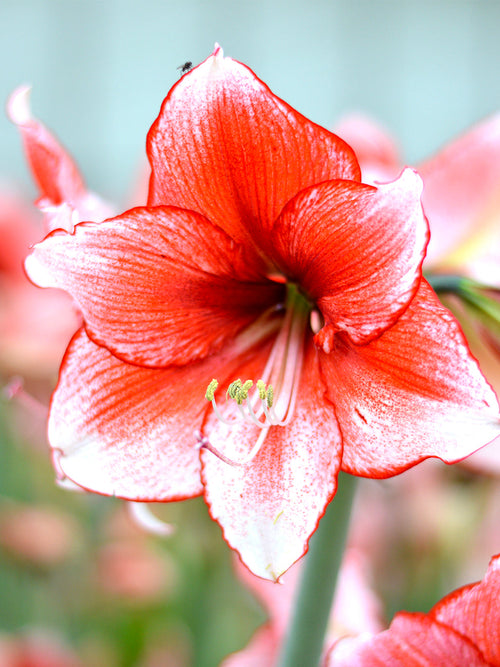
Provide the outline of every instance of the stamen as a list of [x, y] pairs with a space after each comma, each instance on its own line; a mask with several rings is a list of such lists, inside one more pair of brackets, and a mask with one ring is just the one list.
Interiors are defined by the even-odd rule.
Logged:
[[276, 426], [287, 426], [293, 417], [299, 388], [304, 353], [306, 329], [309, 323], [310, 305], [294, 286], [289, 286], [286, 309], [282, 324], [273, 345], [261, 378], [255, 383], [250, 379], [243, 381], [239, 378], [231, 382], [226, 391], [226, 401], [234, 401], [237, 407], [237, 414], [233, 414], [231, 418], [224, 417], [215, 400], [215, 394], [220, 382], [213, 378], [207, 388], [205, 396], [212, 404], [216, 416], [222, 423], [232, 427], [244, 423], [258, 427], [261, 431], [249, 453], [243, 459], [235, 461], [217, 449], [204, 437], [200, 446], [209, 450], [229, 465], [243, 465], [250, 462], [259, 452], [271, 427]]

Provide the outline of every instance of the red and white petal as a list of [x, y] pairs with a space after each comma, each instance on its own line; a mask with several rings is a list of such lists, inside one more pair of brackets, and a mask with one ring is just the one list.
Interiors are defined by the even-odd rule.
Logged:
[[185, 76], [171, 89], [148, 136], [147, 149], [152, 168], [149, 196], [149, 205], [174, 205], [200, 212], [225, 230], [237, 240], [264, 242], [272, 224], [286, 202], [300, 190], [318, 182], [339, 178], [359, 180], [359, 168], [353, 152], [342, 140], [304, 117], [279, 98], [246, 66], [223, 55], [221, 47], [217, 47], [212, 56]]
[[208, 408], [204, 395], [209, 382], [218, 372], [226, 373], [228, 369], [250, 355], [276, 333], [276, 322], [256, 323], [234, 338], [219, 355], [212, 355], [202, 362], [164, 369], [152, 369], [125, 363], [88, 339], [83, 330], [77, 333], [69, 347], [62, 365], [58, 384], [52, 398], [49, 421], [49, 440], [54, 452], [54, 461], [61, 473], [80, 486], [95, 492], [142, 501], [166, 501], [199, 495], [201, 488], [199, 454], [198, 449], [201, 423]]
[[[263, 578], [276, 581], [307, 549], [307, 543], [326, 507], [336, 491], [336, 479], [341, 459], [341, 440], [332, 406], [323, 399], [324, 387], [320, 378], [314, 346], [310, 345], [306, 355], [300, 391], [293, 419], [287, 426], [271, 426], [258, 454], [247, 465], [229, 465], [204, 448], [201, 453], [206, 500], [212, 517], [221, 524], [226, 542], [239, 553], [245, 565], [255, 574]], [[233, 460], [241, 460], [252, 448], [260, 433], [259, 429], [244, 422], [228, 427], [212, 416], [203, 429], [211, 444]], [[270, 349], [264, 348], [248, 365], [239, 367], [236, 377], [247, 378], [259, 378]]]
[[428, 238], [428, 227], [420, 204], [421, 180], [414, 170], [406, 169], [397, 181], [377, 188], [349, 181], [335, 181], [319, 184], [300, 193], [284, 208], [273, 229], [272, 238], [275, 251], [272, 256], [291, 280], [296, 280], [321, 311], [327, 327], [320, 335], [327, 350], [331, 337], [338, 331], [345, 331], [355, 343], [363, 344], [377, 336], [391, 325], [408, 305], [417, 290], [421, 275], [421, 267]]
[[72, 235], [57, 231], [37, 245], [26, 261], [26, 269], [33, 282], [43, 287], [59, 287], [69, 292], [81, 308], [89, 337], [124, 360], [153, 367], [163, 367], [171, 363], [185, 364], [214, 352], [279, 299], [283, 287], [262, 278], [254, 257], [247, 255], [224, 232], [196, 213], [173, 208], [135, 208], [116, 218], [100, 224], [85, 223], [78, 225]]
[[326, 658], [325, 667], [441, 667], [445, 665], [449, 667], [489, 667], [480, 651], [469, 641], [451, 629], [433, 620], [423, 614], [402, 612], [395, 616], [389, 629], [375, 636], [363, 635], [342, 639], [335, 644]]
[[70, 344], [61, 368], [59, 381], [51, 402], [48, 432], [56, 466], [61, 474], [80, 486], [94, 492], [136, 500], [166, 501], [196, 496], [201, 493], [200, 468], [195, 432], [199, 429], [206, 406], [204, 395], [206, 384], [200, 364], [181, 368], [151, 369], [126, 364], [89, 340], [81, 330]]
[[470, 639], [481, 650], [489, 665], [500, 666], [500, 556], [498, 555], [491, 560], [488, 571], [482, 581], [458, 590], [441, 600], [429, 613], [432, 617]]
[[500, 421], [496, 397], [478, 369], [478, 365], [471, 355], [457, 322], [441, 304], [424, 280], [416, 297], [397, 323], [379, 338], [365, 346], [354, 346], [338, 338], [331, 354], [320, 353], [321, 370], [327, 387], [327, 396], [334, 404], [344, 442], [342, 469], [363, 476], [385, 477], [396, 474], [428, 457], [437, 457], [449, 463], [458, 461], [483, 446], [500, 433]]
[[[432, 232], [427, 255], [427, 262], [429, 267], [451, 261], [450, 253], [456, 251], [473, 236], [478, 240], [481, 235], [487, 238], [491, 227], [498, 230], [498, 222], [500, 178], [500, 114], [496, 114], [455, 140], [433, 158], [422, 163], [419, 168], [425, 184], [422, 199]], [[496, 216], [492, 217], [492, 206], [496, 212]]]

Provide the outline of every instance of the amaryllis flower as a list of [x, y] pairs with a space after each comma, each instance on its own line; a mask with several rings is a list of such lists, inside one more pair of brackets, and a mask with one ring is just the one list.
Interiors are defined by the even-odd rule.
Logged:
[[463, 587], [447, 596], [431, 609], [428, 614], [399, 612], [394, 618], [388, 630], [376, 635], [365, 634], [358, 637], [341, 639], [332, 649], [324, 667], [419, 667], [423, 665], [430, 667], [446, 665], [452, 667], [500, 667], [500, 556], [496, 555], [491, 561], [488, 571], [481, 582]]
[[35, 248], [26, 265], [32, 280], [40, 286], [64, 288], [75, 298], [86, 322], [67, 350], [51, 405], [49, 437], [59, 471], [85, 489], [142, 501], [171, 501], [204, 494], [212, 517], [221, 524], [225, 539], [255, 574], [275, 580], [307, 550], [307, 542], [335, 491], [338, 470], [371, 477], [393, 476], [431, 455], [448, 462], [459, 460], [498, 434], [498, 402], [469, 353], [460, 329], [420, 275], [429, 231], [420, 205], [421, 180], [413, 170], [405, 170], [394, 182], [378, 187], [362, 184], [355, 155], [341, 139], [311, 122], [276, 97], [246, 66], [224, 56], [219, 46], [207, 60], [182, 77], [170, 91], [148, 136], [147, 149], [152, 171], [147, 205], [103, 222], [77, 224], [72, 234], [56, 230]]

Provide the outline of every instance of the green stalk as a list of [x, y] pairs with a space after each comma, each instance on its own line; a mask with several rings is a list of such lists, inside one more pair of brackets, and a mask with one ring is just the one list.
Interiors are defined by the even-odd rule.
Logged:
[[425, 277], [436, 293], [445, 293], [460, 294], [465, 284], [469, 283], [468, 279], [458, 275], [448, 274], [426, 274]]
[[342, 561], [356, 483], [356, 478], [340, 472], [338, 480], [338, 489], [335, 497], [329, 506], [310, 542], [309, 550], [305, 557], [304, 569], [285, 643], [278, 663], [278, 667], [314, 667], [318, 665], [322, 654], [325, 635], [334, 595], [338, 572]]

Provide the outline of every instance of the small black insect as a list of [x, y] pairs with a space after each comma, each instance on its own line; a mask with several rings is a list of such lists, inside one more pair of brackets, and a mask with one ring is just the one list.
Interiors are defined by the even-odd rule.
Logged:
[[176, 68], [180, 71], [181, 75], [182, 75], [188, 72], [193, 68], [193, 63], [190, 61], [188, 61]]

